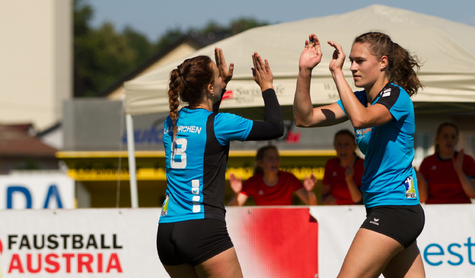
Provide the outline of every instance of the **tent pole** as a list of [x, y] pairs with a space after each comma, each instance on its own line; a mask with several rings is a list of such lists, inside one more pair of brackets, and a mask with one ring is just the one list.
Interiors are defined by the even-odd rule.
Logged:
[[130, 190], [131, 198], [131, 204], [132, 208], [138, 208], [138, 195], [137, 191], [136, 168], [135, 153], [134, 142], [135, 144], [134, 136], [134, 132], [132, 115], [126, 113], [126, 118], [127, 140], [128, 155], [129, 169]]

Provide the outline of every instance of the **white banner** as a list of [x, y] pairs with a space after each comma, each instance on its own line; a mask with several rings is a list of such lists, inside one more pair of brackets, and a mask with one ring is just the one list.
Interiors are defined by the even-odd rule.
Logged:
[[78, 209], [74, 210], [0, 210], [0, 272], [0, 278], [20, 277], [24, 278], [35, 277], [120, 277], [168, 277], [157, 256], [155, 241], [158, 224], [159, 209]]
[[[159, 260], [156, 249], [156, 233], [160, 208], [150, 209], [87, 209], [65, 210], [0, 210], [0, 278], [23, 277], [168, 277]], [[296, 206], [292, 207], [228, 207], [227, 221], [229, 233], [235, 246], [245, 277], [336, 277], [348, 249], [355, 234], [365, 217], [364, 206], [318, 206], [312, 207]], [[426, 205], [424, 207], [426, 218], [425, 228], [418, 240], [427, 276], [433, 278], [444, 277], [471, 278], [475, 272], [475, 205]]]
[[0, 176], [0, 209], [26, 209], [30, 208], [34, 209], [53, 208], [75, 208], [75, 203], [74, 180], [65, 175], [57, 174], [43, 174], [41, 175], [10, 175]]
[[[426, 219], [424, 229], [418, 240], [418, 244], [422, 257], [427, 277], [435, 278], [440, 277], [454, 277], [461, 278], [475, 277], [475, 205], [468, 204], [464, 205], [423, 205]], [[311, 208], [311, 213], [317, 220], [319, 224], [319, 277], [336, 277], [349, 247], [357, 231], [366, 217], [366, 212], [364, 206], [318, 206]]]

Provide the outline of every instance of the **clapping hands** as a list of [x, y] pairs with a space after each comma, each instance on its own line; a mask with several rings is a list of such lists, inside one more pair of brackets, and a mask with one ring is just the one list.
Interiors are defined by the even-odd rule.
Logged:
[[268, 89], [273, 88], [273, 75], [268, 62], [269, 61], [265, 60], [263, 61], [256, 51], [252, 56], [252, 57], [254, 68], [252, 68], [252, 71], [255, 82], [261, 87], [262, 92], [263, 92]]
[[228, 82], [232, 79], [234, 67], [234, 63], [230, 63], [229, 68], [227, 67], [222, 49], [218, 48], [215, 48], [215, 59], [217, 67], [219, 71], [219, 73], [222, 79], [222, 89], [226, 88]]
[[304, 181], [304, 186], [307, 191], [312, 191], [315, 185], [318, 181], [314, 173], [312, 173], [309, 178], [306, 175]]
[[242, 183], [241, 178], [235, 178], [237, 177], [233, 174], [235, 173], [231, 173], [229, 177], [230, 183], [230, 185], [234, 193], [237, 194], [241, 192], [242, 190]]
[[322, 54], [320, 42], [315, 34], [311, 34], [310, 36], [309, 34], [309, 40], [305, 40], [305, 47], [301, 54], [299, 61], [299, 68], [305, 70], [311, 70], [320, 63], [323, 54]]

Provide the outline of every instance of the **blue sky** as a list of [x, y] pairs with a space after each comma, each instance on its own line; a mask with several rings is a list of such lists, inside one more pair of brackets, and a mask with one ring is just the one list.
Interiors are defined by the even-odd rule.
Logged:
[[338, 0], [235, 0], [231, 1], [225, 0], [218, 1], [214, 0], [86, 0], [93, 8], [95, 12], [92, 23], [95, 28], [107, 21], [112, 22], [119, 32], [127, 25], [147, 36], [150, 40], [154, 41], [168, 29], [178, 27], [185, 30], [191, 27], [202, 27], [212, 20], [226, 26], [232, 20], [241, 17], [253, 17], [259, 20], [274, 23], [289, 22], [314, 17], [320, 17], [335, 14], [340, 14], [366, 7], [373, 4], [379, 4], [413, 11], [475, 26], [475, 0], [458, 0], [446, 1], [422, 0], [372, 1], [362, 0], [358, 1]]

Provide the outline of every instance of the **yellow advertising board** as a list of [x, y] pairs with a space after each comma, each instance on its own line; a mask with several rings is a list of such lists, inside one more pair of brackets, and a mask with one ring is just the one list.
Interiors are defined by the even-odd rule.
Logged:
[[[128, 156], [127, 152], [58, 152], [56, 156], [67, 163], [69, 170], [67, 175], [78, 181], [102, 181], [129, 180], [128, 161]], [[314, 173], [320, 181], [323, 177], [325, 163], [330, 158], [335, 156], [335, 151], [280, 151], [281, 166], [281, 170], [291, 172], [298, 178], [302, 180]], [[166, 180], [165, 161], [165, 157], [164, 152], [136, 152], [137, 180]], [[243, 179], [247, 179], [252, 176], [254, 169], [256, 151], [231, 151], [229, 157], [228, 164], [228, 168], [226, 172], [226, 179], [229, 179], [229, 175], [233, 173], [237, 176]]]

